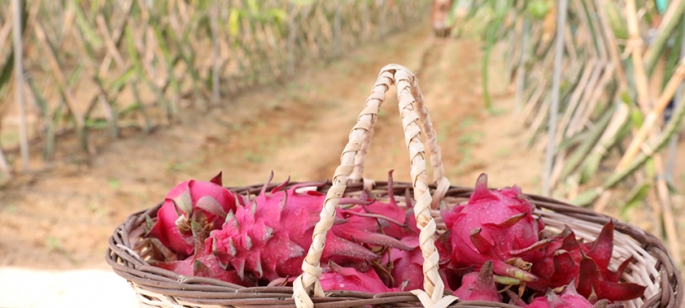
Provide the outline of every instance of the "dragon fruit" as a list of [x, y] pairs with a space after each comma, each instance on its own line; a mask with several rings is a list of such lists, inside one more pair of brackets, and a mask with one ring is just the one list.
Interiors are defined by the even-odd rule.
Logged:
[[606, 299], [595, 302], [594, 304], [586, 298], [578, 293], [575, 286], [576, 281], [575, 279], [565, 287], [563, 292], [559, 295], [556, 295], [552, 289], [548, 289], [546, 296], [536, 298], [528, 305], [526, 305], [520, 301], [516, 301], [518, 306], [530, 308], [623, 308], [625, 305], [614, 303]]
[[[580, 262], [580, 270], [578, 291], [581, 295], [585, 296], [594, 301], [605, 299], [612, 301], [622, 301], [629, 300], [641, 297], [646, 289], [646, 287], [638, 284], [626, 282], [618, 282], [618, 276], [611, 276], [617, 273], [601, 267], [592, 259], [584, 255]], [[619, 271], [624, 271], [626, 264], [630, 262], [628, 258], [628, 262], [624, 262], [619, 269]]]
[[579, 271], [579, 262], [582, 248], [587, 249], [587, 245], [583, 244], [579, 244], [573, 232], [570, 228], [566, 227], [561, 233], [555, 236], [549, 237], [549, 242], [543, 249], [543, 257], [536, 261], [532, 266], [531, 270], [539, 279], [538, 281], [529, 283], [527, 286], [540, 291], [543, 291], [549, 288], [557, 288], [569, 284], [574, 278], [578, 277]]
[[584, 297], [578, 294], [574, 285], [576, 281], [574, 281], [568, 285], [560, 295], [555, 294], [553, 290], [549, 289], [545, 297], [537, 297], [528, 305], [523, 307], [532, 308], [592, 308], [593, 304]]
[[395, 198], [394, 188], [393, 171], [388, 172], [387, 193], [389, 199], [387, 203], [376, 201], [369, 205], [362, 206], [364, 213], [378, 219], [379, 232], [400, 240], [408, 236], [416, 236], [421, 232], [416, 225], [416, 220], [413, 214], [413, 207], [411, 203], [411, 196], [409, 196], [409, 190], [405, 191], [407, 203], [406, 208], [399, 206]]
[[[320, 186], [325, 184], [308, 183], [296, 185], [285, 191], [281, 190], [288, 184], [288, 180], [272, 189], [270, 193], [266, 192], [274, 173], [265, 184], [261, 192], [250, 206], [238, 206], [235, 211], [228, 214], [222, 229], [211, 232], [210, 237], [213, 241], [213, 252], [224, 267], [230, 265], [237, 270], [238, 275], [242, 278], [246, 272], [258, 278], [263, 278], [272, 281], [279, 278], [301, 274], [301, 266], [307, 248], [311, 246], [314, 226], [319, 220], [319, 214], [326, 195], [313, 190], [298, 192], [299, 188]], [[360, 269], [369, 267], [364, 261], [377, 260], [379, 256], [360, 244], [369, 244], [376, 245], [380, 242], [394, 244], [399, 248], [406, 247], [400, 242], [389, 237], [363, 232], [354, 233], [354, 243], [339, 236], [336, 229], [348, 223], [339, 215], [335, 224], [327, 236], [326, 243], [321, 259], [322, 263], [333, 261], [344, 266], [355, 265]], [[357, 204], [364, 201], [342, 198], [340, 204]]]
[[206, 232], [202, 226], [198, 223], [193, 221], [191, 224], [192, 234], [194, 241], [194, 255], [181, 261], [157, 261], [151, 260], [150, 264], [161, 268], [173, 271], [180, 275], [212, 278], [220, 280], [245, 286], [253, 286], [256, 282], [248, 282], [243, 280], [234, 269], [226, 268], [219, 265], [217, 257], [212, 254], [212, 241], [208, 237]]
[[192, 221], [198, 222], [207, 232], [221, 228], [226, 215], [230, 211], [235, 211], [236, 205], [236, 197], [227, 189], [222, 187], [221, 172], [208, 182], [191, 180], [180, 183], [168, 193], [163, 204], [157, 212], [157, 220], [149, 231], [148, 237], [157, 238], [164, 245], [185, 258], [193, 254], [194, 247], [191, 226]]
[[581, 259], [579, 263], [579, 274], [578, 293], [589, 298], [595, 295], [598, 300], [606, 299], [610, 301], [623, 301], [637, 298], [643, 296], [646, 287], [633, 283], [619, 282], [621, 276], [632, 260], [632, 256], [622, 262], [617, 271], [613, 271], [608, 268], [611, 259], [613, 248], [613, 240], [614, 226], [613, 221], [609, 221], [603, 228], [595, 242], [589, 245], [589, 250], [581, 254]]
[[351, 241], [361, 241], [358, 239], [363, 239], [362, 242], [382, 247], [392, 247], [399, 248], [403, 250], [408, 250], [412, 249], [395, 238], [382, 234], [377, 231], [377, 221], [385, 219], [379, 219], [373, 216], [368, 216], [368, 213], [361, 207], [344, 210], [342, 209], [338, 211], [339, 215], [348, 222], [331, 228], [332, 233], [341, 238]]
[[393, 279], [392, 285], [403, 290], [408, 290], [423, 289], [423, 256], [419, 244], [419, 240], [418, 236], [407, 236], [401, 241], [412, 249], [408, 251], [404, 251], [396, 248], [390, 249], [388, 253], [384, 255], [384, 257], [381, 263], [389, 265]]
[[502, 295], [498, 293], [498, 292], [493, 275], [493, 261], [486, 261], [479, 272], [472, 272], [465, 275], [462, 279], [462, 285], [458, 289], [454, 291], [454, 295], [464, 301], [472, 301], [479, 300], [501, 302], [502, 300]]
[[558, 235], [550, 238], [551, 242], [544, 248], [544, 257], [533, 265], [531, 271], [539, 277], [538, 281], [528, 284], [532, 289], [540, 290], [545, 287], [556, 288], [568, 284], [572, 281], [576, 281], [578, 293], [588, 298], [593, 297], [592, 302], [604, 299], [615, 301], [634, 299], [643, 295], [645, 287], [632, 283], [623, 283], [619, 282], [621, 276], [632, 260], [632, 256], [623, 261], [616, 271], [609, 270], [609, 266], [613, 249], [613, 240], [614, 226], [613, 221], [609, 221], [603, 228], [595, 241], [587, 243], [578, 243], [572, 230], [567, 227]]
[[452, 250], [450, 261], [448, 268], [455, 270], [472, 267], [479, 271], [485, 262], [492, 260], [494, 272], [499, 275], [512, 277], [525, 282], [536, 281], [538, 277], [524, 270], [530, 267], [530, 263], [541, 258], [540, 248], [547, 242], [538, 240], [538, 233], [544, 226], [543, 222], [533, 217], [534, 206], [523, 196], [519, 187], [505, 188], [501, 190], [490, 191], [487, 186], [487, 174], [481, 174], [476, 183], [475, 189], [467, 204], [443, 211], [443, 218], [449, 231], [449, 239]]
[[[387, 284], [404, 291], [408, 290], [423, 289], [423, 256], [419, 244], [419, 230], [416, 224], [416, 220], [412, 212], [411, 199], [408, 195], [406, 208], [399, 206], [395, 198], [392, 170], [388, 174], [387, 190], [388, 202], [375, 201], [368, 205], [361, 206], [359, 211], [351, 212], [343, 212], [343, 215], [357, 215], [376, 218], [378, 227], [375, 231], [400, 240], [403, 247], [397, 245], [387, 250], [380, 263], [385, 265], [385, 269], [390, 271]], [[362, 195], [362, 200], [369, 193], [365, 191]]]
[[[448, 230], [434, 241], [440, 255], [440, 274], [447, 290], [464, 301], [482, 300], [502, 302], [504, 292], [509, 303], [523, 307], [540, 308], [584, 307], [603, 308], [621, 307], [611, 302], [634, 299], [643, 295], [646, 287], [619, 281], [633, 258], [623, 261], [615, 272], [609, 269], [613, 248], [614, 222], [606, 224], [595, 241], [580, 243], [571, 229], [567, 227], [558, 235], [544, 229], [542, 219], [533, 217], [534, 207], [523, 195], [517, 186], [496, 190], [487, 189], [487, 175], [481, 174], [468, 203], [440, 212]], [[289, 179], [272, 188], [273, 172], [255, 199], [233, 194], [222, 186], [220, 174], [208, 182], [190, 181], [183, 182], [170, 191], [158, 212], [156, 221], [150, 220], [138, 229], [137, 234], [148, 233], [135, 247], [150, 264], [187, 276], [209, 277], [245, 286], [287, 285], [302, 273], [301, 266], [312, 240], [313, 231], [326, 196], [317, 190], [327, 183], [308, 183], [289, 186]], [[370, 199], [371, 192], [363, 191], [359, 199], [341, 198], [340, 205], [348, 205], [337, 210], [334, 224], [328, 233], [321, 260], [323, 271], [320, 281], [325, 291], [339, 290], [378, 293], [423, 289], [423, 257], [419, 244], [419, 232], [412, 210], [412, 197], [407, 195], [405, 207], [397, 205], [391, 170], [388, 175], [388, 202]], [[566, 287], [562, 293], [555, 294], [561, 287]]]
[[343, 267], [333, 262], [329, 262], [328, 271], [325, 271], [320, 278], [320, 280], [323, 290], [328, 291], [338, 290], [366, 292], [373, 293], [381, 293], [399, 291], [396, 289], [387, 287], [379, 277], [377, 273], [373, 270], [368, 270], [365, 272], [361, 272], [355, 268], [349, 267]]

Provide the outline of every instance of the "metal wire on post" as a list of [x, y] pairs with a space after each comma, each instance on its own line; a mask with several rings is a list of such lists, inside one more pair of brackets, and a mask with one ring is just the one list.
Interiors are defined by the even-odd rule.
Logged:
[[20, 118], [20, 147], [22, 162], [22, 167], [24, 171], [29, 171], [29, 154], [25, 106], [23, 94], [23, 85], [24, 79], [22, 53], [22, 24], [21, 20], [22, 16], [21, 9], [21, 4], [20, 0], [12, 0], [13, 10], [13, 23], [14, 55], [15, 81], [15, 94], [17, 103], [19, 108]]
[[516, 81], [517, 83], [515, 101], [515, 115], [519, 115], [522, 104], [525, 85], [526, 68], [525, 66], [527, 59], [528, 31], [529, 33], [530, 24], [527, 18], [523, 17], [522, 33], [521, 38], [521, 52], [518, 66], [517, 71]]
[[219, 6], [218, 0], [213, 0], [212, 3], [213, 8], [210, 13], [211, 23], [212, 51], [212, 94], [212, 100], [215, 105], [220, 101], [219, 71], [219, 51], [218, 33], [219, 29], [218, 22], [218, 15], [220, 4]]
[[361, 13], [361, 20], [362, 20], [361, 24], [361, 29], [362, 35], [360, 35], [361, 39], [366, 41], [369, 37], [369, 27], [370, 20], [369, 13], [368, 2], [364, 1], [362, 6], [361, 7], [362, 12]]
[[380, 0], [376, 1], [376, 6], [380, 6], [380, 11], [381, 9], [379, 20], [380, 18], [378, 34], [382, 40], [384, 38], [386, 33], [387, 33], [387, 23], [386, 25], [387, 19], [386, 15], [387, 13], [387, 8], [385, 0]]
[[549, 111], [549, 118], [548, 139], [545, 163], [545, 170], [542, 195], [549, 196], [551, 189], [551, 178], [553, 166], [555, 147], [555, 139], [557, 122], [557, 118], [559, 102], [559, 96], [561, 77], [562, 61], [564, 46], [564, 31], [566, 23], [567, 7], [568, 5], [567, 0], [558, 0], [558, 6], [557, 27], [555, 43], [554, 68], [552, 84], [551, 103]]
[[[677, 153], [678, 137], [678, 133], [676, 132], [669, 142], [668, 157], [664, 175], [667, 181], [672, 183], [673, 177], [672, 170], [674, 170]], [[672, 110], [676, 109], [677, 104], [680, 104], [683, 97], [683, 85], [681, 84], [678, 89], [674, 98], [673, 103]], [[681, 59], [685, 58], [685, 32], [683, 32], [684, 37], [681, 43], [680, 50], [680, 57]], [[685, 27], [685, 23], [683, 23], [683, 27]]]
[[335, 5], [335, 9], [333, 25], [334, 45], [334, 49], [333, 53], [334, 57], [338, 57], [342, 54], [341, 31], [341, 10], [340, 5]]
[[294, 73], [295, 61], [295, 47], [296, 31], [297, 31], [295, 23], [295, 5], [292, 3], [288, 3], [288, 23], [287, 46], [287, 57], [288, 55], [287, 64], [287, 72], [291, 77]]

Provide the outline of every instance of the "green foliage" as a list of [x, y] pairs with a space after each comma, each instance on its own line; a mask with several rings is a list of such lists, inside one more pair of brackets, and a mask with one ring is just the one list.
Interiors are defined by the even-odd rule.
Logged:
[[531, 18], [537, 20], [543, 19], [548, 13], [551, 8], [553, 7], [554, 3], [548, 0], [533, 0], [526, 3], [526, 11]]
[[[78, 0], [71, 0], [69, 3], [74, 9], [76, 20], [76, 24], [86, 40], [95, 48], [101, 48], [104, 43], [103, 42], [95, 29], [91, 26], [91, 22], [90, 22], [81, 8]], [[97, 8], [96, 3], [92, 3], [91, 9]]]
[[604, 10], [606, 13], [609, 23], [610, 27], [611, 27], [615, 37], [623, 40], [628, 39], [628, 33], [627, 24], [617, 4], [613, 1], [604, 1]]
[[628, 213], [630, 209], [634, 208], [642, 203], [642, 201], [646, 198], [651, 187], [650, 183], [644, 183], [633, 188], [629, 193], [624, 201], [619, 205], [620, 211], [620, 215], [622, 219], [628, 221], [629, 219]]
[[[12, 49], [5, 58], [4, 65], [0, 71], [0, 92], [3, 91], [9, 82], [11, 76], [14, 68], [14, 50]], [[23, 4], [21, 9], [22, 15], [21, 19], [22, 23], [22, 29], [25, 29], [28, 15], [26, 4], [26, 0], [19, 3]]]
[[642, 113], [639, 108], [638, 108], [634, 106], [631, 109], [631, 114], [630, 112], [631, 118], [631, 122], [633, 126], [633, 128], [638, 129], [641, 127], [644, 121], [644, 117]]
[[571, 154], [564, 166], [561, 173], [560, 178], [564, 178], [570, 175], [583, 161], [594, 147], [609, 123], [613, 115], [612, 110], [607, 110], [601, 117], [588, 135]]
[[53, 251], [64, 252], [65, 250], [64, 246], [62, 242], [59, 238], [53, 237], [47, 237], [45, 240], [45, 245], [49, 250]]
[[290, 0], [291, 3], [298, 5], [307, 5], [311, 4], [315, 2], [315, 0]]
[[485, 40], [484, 55], [481, 64], [482, 82], [484, 101], [486, 109], [490, 112], [492, 112], [492, 104], [490, 95], [488, 81], [489, 83], [488, 70], [492, 49], [497, 41], [499, 39], [504, 36], [509, 29], [504, 29], [502, 26], [507, 15], [513, 6], [513, 2], [506, 0], [487, 0], [482, 9], [486, 10], [488, 16], [483, 33], [483, 39]]
[[230, 9], [228, 20], [228, 30], [230, 35], [236, 37], [241, 33], [241, 26], [243, 23], [243, 19], [247, 20], [249, 25], [254, 28], [255, 24], [266, 25], [274, 25], [279, 28], [280, 31], [284, 32], [288, 17], [288, 13], [282, 9], [274, 8], [264, 8], [262, 2], [254, 0], [247, 0], [247, 8], [240, 8], [234, 7]]
[[476, 119], [472, 116], [470, 116], [470, 115], [466, 117], [460, 122], [458, 127], [461, 129], [465, 129], [471, 126], [476, 123]]
[[112, 190], [118, 190], [121, 186], [121, 181], [115, 178], [111, 177], [110, 177], [107, 179], [108, 185]]
[[[248, 87], [273, 82], [290, 74], [289, 65], [295, 67], [314, 55], [325, 57], [331, 53], [327, 45], [332, 41], [326, 31], [332, 27], [335, 16], [341, 16], [342, 47], [349, 47], [399, 28], [414, 26], [419, 19], [427, 16], [430, 1], [394, 0], [400, 16], [389, 18], [379, 15], [393, 13], [369, 0], [346, 1], [346, 6], [336, 5], [327, 0], [244, 0], [222, 1], [195, 0], [173, 1], [149, 1], [61, 0], [56, 2], [44, 1], [33, 7], [30, 1], [22, 1], [22, 29], [27, 29], [24, 34], [27, 94], [38, 111], [30, 138], [38, 137], [43, 143], [46, 160], [55, 152], [55, 133], [75, 131], [85, 150], [88, 145], [87, 132], [92, 129], [98, 130], [111, 128], [114, 137], [120, 124], [137, 126], [148, 132], [153, 125], [172, 123], [172, 119], [187, 102], [201, 107], [213, 86], [212, 79], [215, 67], [219, 72], [221, 92], [235, 93]], [[10, 93], [14, 62], [13, 51], [9, 43], [0, 58], [0, 98]], [[25, 25], [37, 20], [45, 30], [48, 44], [42, 44], [35, 35], [36, 25]], [[210, 59], [214, 47], [213, 34], [217, 37], [220, 47], [217, 63]], [[58, 64], [48, 63], [40, 53], [52, 52]], [[218, 33], [210, 25], [219, 4]], [[12, 10], [0, 11], [0, 19], [7, 22]], [[366, 18], [363, 38], [355, 27]], [[289, 21], [297, 28], [292, 42], [289, 35]], [[3, 145], [14, 147], [18, 137]], [[63, 77], [66, 82], [55, 82], [56, 76]], [[76, 110], [70, 110], [73, 101]]]

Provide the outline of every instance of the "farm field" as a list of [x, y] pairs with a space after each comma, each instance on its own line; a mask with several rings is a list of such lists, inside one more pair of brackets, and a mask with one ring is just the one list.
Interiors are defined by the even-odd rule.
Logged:
[[[290, 176], [295, 181], [318, 181], [330, 178], [339, 162], [339, 156], [380, 68], [389, 63], [397, 63], [408, 67], [416, 74], [437, 132], [447, 175], [453, 185], [472, 186], [480, 172], [489, 173], [491, 186], [500, 187], [517, 184], [527, 193], [540, 193], [544, 151], [527, 148], [525, 130], [512, 114], [513, 92], [497, 65], [491, 65], [490, 88], [495, 114], [488, 113], [483, 107], [479, 62], [482, 56], [481, 43], [468, 39], [435, 39], [427, 26], [389, 37], [381, 43], [363, 46], [342, 59], [326, 64], [308, 66], [286, 83], [252, 89], [209, 111], [187, 111], [179, 115], [179, 123], [147, 135], [126, 130], [121, 139], [102, 142], [96, 155], [87, 157], [82, 154], [60, 153], [58, 161], [15, 179], [0, 190], [0, 301], [0, 306], [13, 306], [17, 300], [29, 297], [3, 284], [33, 284], [42, 280], [46, 285], [35, 286], [56, 302], [74, 308], [87, 298], [75, 295], [70, 286], [86, 287], [84, 278], [112, 282], [114, 286], [91, 291], [112, 297], [113, 308], [129, 304], [133, 293], [110, 270], [104, 259], [108, 236], [129, 214], [156, 205], [176, 183], [191, 179], [208, 180], [221, 170], [225, 186], [242, 186], [264, 182], [273, 169], [276, 182]], [[394, 95], [390, 92], [378, 121], [366, 164], [365, 177], [383, 181], [392, 169], [397, 181], [409, 181], [409, 166]], [[685, 163], [678, 163], [676, 177], [680, 189], [684, 189]], [[635, 219], [633, 223], [648, 229], [650, 221]], [[683, 198], [675, 198], [677, 210], [683, 207]], [[606, 212], [616, 216], [615, 208], [607, 207]], [[30, 298], [36, 306], [42, 304], [39, 298]], [[92, 276], [80, 275], [85, 270], [94, 271]], [[685, 156], [685, 144], [681, 143], [679, 150]], [[28, 269], [37, 276], [25, 276]], [[502, 61], [496, 52], [493, 61]]]

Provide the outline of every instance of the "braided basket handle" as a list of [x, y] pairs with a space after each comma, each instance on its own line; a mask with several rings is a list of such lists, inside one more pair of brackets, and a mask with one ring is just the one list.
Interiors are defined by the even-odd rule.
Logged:
[[[430, 155], [431, 164], [433, 171], [433, 181], [437, 188], [434, 193], [431, 208], [437, 211], [440, 201], [445, 195], [450, 186], [450, 181], [446, 178], [442, 159], [441, 150], [437, 143], [437, 135], [433, 127], [430, 116], [424, 102], [424, 98], [417, 81], [414, 75], [406, 68], [402, 66], [394, 64], [390, 64], [383, 68], [379, 77], [389, 70], [402, 70], [407, 72], [411, 80], [409, 81], [410, 91], [414, 101], [417, 103], [414, 107], [418, 113], [421, 122], [423, 127], [423, 133], [426, 137], [425, 142], [427, 144]], [[360, 113], [359, 118], [366, 116], [370, 116], [371, 123], [369, 128], [363, 139], [361, 148], [356, 154], [354, 162], [354, 169], [348, 180], [350, 182], [358, 182], [362, 180], [365, 159], [367, 155], [371, 140], [374, 134], [374, 128], [378, 114], [372, 112], [377, 111], [379, 106], [373, 107], [369, 107], [369, 100], [378, 100], [377, 93], [383, 96], [380, 100], [379, 105], [383, 102], [385, 95], [385, 91], [381, 92], [375, 92], [377, 86], [382, 85], [377, 82], [374, 86], [372, 94], [366, 101], [366, 108]]]
[[[332, 227], [339, 202], [344, 193], [350, 176], [363, 159], [357, 158], [363, 147], [368, 147], [370, 137], [380, 106], [385, 99], [385, 94], [393, 83], [397, 83], [397, 92], [399, 108], [403, 123], [406, 144], [409, 151], [411, 166], [411, 173], [415, 200], [414, 211], [420, 233], [419, 238], [420, 246], [424, 260], [423, 268], [424, 274], [424, 290], [411, 290], [426, 308], [437, 308], [446, 307], [458, 298], [451, 296], [443, 297], [444, 285], [438, 273], [439, 256], [432, 237], [436, 234], [437, 224], [431, 213], [432, 198], [430, 194], [427, 177], [424, 145], [421, 140], [421, 130], [417, 122], [423, 119], [414, 105], [417, 104], [425, 119], [429, 120], [425, 107], [413, 73], [403, 66], [391, 64], [382, 69], [363, 110], [349, 136], [349, 140], [342, 153], [340, 166], [336, 169], [332, 181], [332, 185], [328, 192], [320, 214], [320, 221], [316, 224], [313, 234], [313, 242], [302, 265], [303, 274], [295, 280], [293, 285], [295, 304], [300, 308], [310, 308], [314, 306], [309, 293], [313, 290], [313, 296], [320, 297], [325, 296], [319, 280], [322, 273], [320, 262], [328, 230]], [[439, 161], [439, 149], [435, 156]]]

